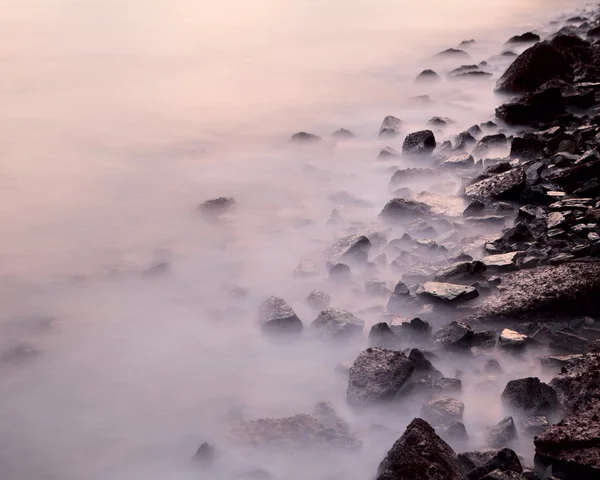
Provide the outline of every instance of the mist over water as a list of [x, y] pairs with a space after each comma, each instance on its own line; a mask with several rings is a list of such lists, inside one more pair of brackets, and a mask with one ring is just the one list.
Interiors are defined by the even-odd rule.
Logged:
[[[379, 140], [376, 134], [386, 114], [405, 120], [404, 133], [424, 128], [431, 116], [451, 117], [455, 122], [436, 134], [439, 143], [476, 123], [489, 120], [498, 101], [491, 89], [511, 59], [489, 59], [507, 49], [502, 45], [511, 35], [534, 29], [543, 33], [549, 20], [582, 5], [583, 1], [366, 1], [360, 0], [291, 2], [284, 0], [201, 2], [189, 0], [0, 0], [0, 221], [3, 226], [0, 238], [0, 371], [0, 469], [5, 479], [198, 479], [189, 461], [202, 441], [214, 443], [220, 450], [219, 468], [205, 478], [229, 478], [256, 467], [270, 471], [274, 479], [371, 479], [381, 458], [421, 406], [407, 404], [402, 411], [355, 415], [344, 402], [347, 380], [334, 369], [340, 361], [353, 361], [366, 346], [366, 334], [381, 312], [364, 310], [385, 305], [387, 299], [367, 297], [361, 283], [370, 273], [358, 271], [356, 288], [329, 283], [326, 268], [316, 277], [298, 280], [291, 273], [303, 257], [318, 261], [322, 252], [342, 236], [368, 229], [392, 194], [388, 189], [390, 167], [423, 166], [417, 160], [376, 161], [379, 150], [388, 145], [400, 150], [403, 138]], [[310, 413], [318, 401], [329, 401], [365, 443], [360, 453], [297, 452], [291, 456], [233, 448], [227, 435], [232, 421]], [[271, 294], [284, 298], [307, 326], [319, 314], [304, 302], [314, 288], [331, 294], [332, 306], [347, 309], [366, 321], [364, 338], [340, 346], [308, 341], [278, 345], [264, 339], [257, 324], [257, 307]], [[432, 67], [441, 74], [466, 62], [440, 65], [430, 57], [471, 37], [478, 43], [468, 50], [475, 62], [488, 61], [493, 78], [474, 82], [442, 81], [438, 86], [412, 83], [422, 69]], [[462, 395], [467, 429], [495, 423], [503, 417], [495, 388], [484, 388], [466, 376]], [[219, 222], [208, 221], [195, 210], [202, 201], [219, 196], [235, 197], [238, 207]], [[450, 175], [410, 183], [415, 195], [424, 190], [440, 195], [456, 195], [461, 182]], [[505, 360], [506, 380], [537, 373], [536, 363]], [[290, 134], [304, 130], [324, 137], [319, 146], [305, 148], [288, 144]], [[434, 365], [448, 377], [479, 366], [456, 363]], [[358, 135], [350, 142], [335, 142], [329, 135], [343, 126]], [[378, 275], [392, 290], [402, 273], [388, 269]], [[441, 204], [459, 216], [464, 206], [444, 197]], [[358, 205], [341, 205], [339, 191], [363, 201]], [[342, 221], [327, 224], [333, 209], [342, 206]], [[147, 270], [167, 264], [166, 273], [153, 274]], [[390, 432], [375, 432], [372, 425], [384, 425]], [[427, 94], [429, 103], [410, 98]], [[387, 238], [400, 238], [401, 228]]]

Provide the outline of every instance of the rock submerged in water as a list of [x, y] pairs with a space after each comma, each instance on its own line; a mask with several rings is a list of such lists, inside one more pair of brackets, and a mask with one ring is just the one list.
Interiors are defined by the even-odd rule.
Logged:
[[496, 117], [510, 125], [522, 125], [526, 126], [538, 122], [544, 123], [553, 121], [565, 113], [565, 103], [561, 92], [559, 88], [553, 87], [545, 88], [543, 87], [538, 90], [514, 101], [499, 106], [496, 110]]
[[316, 336], [325, 340], [338, 340], [347, 339], [360, 334], [364, 327], [364, 322], [349, 312], [338, 308], [327, 308], [321, 312], [311, 324], [309, 328]]
[[429, 155], [436, 147], [436, 142], [434, 134], [431, 130], [425, 130], [408, 134], [404, 141], [402, 148], [402, 153], [405, 155]]
[[433, 428], [424, 420], [416, 418], [409, 424], [404, 433], [395, 443], [379, 466], [375, 480], [464, 480], [464, 476], [461, 470], [457, 455], [447, 443], [438, 436]]
[[298, 334], [302, 332], [303, 328], [303, 324], [293, 310], [284, 299], [273, 296], [267, 299], [259, 308], [259, 317], [260, 323], [264, 332], [270, 334]]
[[352, 407], [366, 407], [392, 401], [400, 389], [409, 379], [414, 369], [413, 363], [402, 352], [373, 347], [364, 351], [359, 355], [350, 369], [347, 393], [347, 402]]

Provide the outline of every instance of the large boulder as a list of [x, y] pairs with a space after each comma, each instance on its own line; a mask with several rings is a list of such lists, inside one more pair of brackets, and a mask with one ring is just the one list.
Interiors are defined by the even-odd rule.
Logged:
[[410, 423], [402, 436], [393, 446], [379, 466], [376, 480], [465, 480], [459, 464], [457, 456], [450, 446], [439, 437], [431, 426], [424, 420], [417, 418]]
[[483, 200], [488, 199], [511, 200], [518, 200], [525, 186], [525, 174], [522, 168], [515, 168], [508, 171], [494, 175], [488, 178], [481, 180], [466, 187], [465, 192], [465, 196], [472, 199], [478, 199]]
[[353, 407], [364, 407], [387, 402], [394, 399], [399, 390], [409, 380], [414, 368], [413, 363], [401, 352], [379, 348], [369, 348], [360, 354], [349, 371], [349, 381], [347, 391], [347, 403]]
[[262, 328], [265, 333], [274, 334], [297, 334], [301, 333], [303, 329], [303, 325], [301, 321], [290, 306], [284, 299], [272, 296], [263, 302], [259, 308], [259, 321]]
[[464, 323], [454, 321], [438, 330], [434, 335], [432, 341], [434, 347], [438, 347], [446, 349], [465, 349], [470, 347], [474, 334], [474, 333], [470, 326]]
[[501, 396], [502, 402], [506, 407], [516, 412], [526, 416], [533, 415], [545, 415], [554, 413], [558, 406], [558, 401], [556, 392], [553, 387], [540, 381], [538, 377], [529, 377], [508, 382]]
[[498, 81], [496, 85], [496, 90], [500, 92], [511, 93], [525, 93], [534, 91], [546, 82], [557, 78], [568, 81], [573, 77], [573, 71], [570, 62], [563, 54], [547, 42], [542, 42], [531, 47], [519, 55]]
[[437, 302], [449, 304], [455, 304], [467, 301], [475, 298], [479, 295], [476, 288], [466, 285], [438, 282], [426, 282], [419, 286], [416, 292], [416, 295], [426, 300], [431, 300]]
[[317, 337], [327, 340], [337, 340], [346, 339], [355, 336], [360, 335], [364, 327], [364, 321], [356, 317], [351, 313], [342, 309], [336, 308], [325, 308], [311, 324], [309, 328]]
[[408, 134], [403, 142], [402, 153], [409, 155], [425, 155], [430, 153], [436, 148], [436, 142], [434, 134], [431, 130], [424, 130]]
[[565, 103], [560, 89], [555, 87], [541, 89], [532, 93], [527, 94], [521, 98], [499, 106], [496, 110], [496, 117], [510, 125], [530, 125], [535, 122], [550, 122], [565, 113]]

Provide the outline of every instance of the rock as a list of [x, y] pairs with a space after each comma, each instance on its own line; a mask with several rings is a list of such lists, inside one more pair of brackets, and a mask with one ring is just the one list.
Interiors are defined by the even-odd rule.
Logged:
[[430, 69], [427, 69], [423, 71], [416, 77], [415, 82], [424, 83], [435, 83], [441, 81], [441, 77], [434, 71]]
[[496, 116], [509, 125], [530, 125], [536, 122], [551, 122], [566, 112], [563, 96], [559, 88], [552, 87], [541, 89], [529, 94], [512, 102], [501, 105], [496, 110]]
[[425, 130], [413, 133], [412, 133], [407, 136], [403, 142], [402, 153], [406, 155], [426, 155], [431, 153], [435, 149], [436, 145], [435, 136], [431, 130]]
[[459, 45], [459, 49], [461, 47], [468, 47], [472, 46], [476, 44], [476, 41], [473, 39], [468, 39], [470, 40], [466, 40], [462, 41]]
[[520, 252], [509, 252], [504, 254], [490, 255], [482, 258], [481, 262], [485, 264], [488, 271], [495, 272], [515, 270], [517, 267], [515, 263], [515, 259]]
[[496, 85], [496, 90], [501, 92], [510, 93], [523, 93], [532, 92], [545, 83], [556, 78], [568, 81], [572, 78], [573, 73], [569, 60], [553, 46], [546, 42], [542, 42], [535, 45], [526, 50], [520, 55], [515, 60], [498, 81]]
[[494, 198], [501, 200], [518, 200], [525, 185], [525, 178], [524, 171], [520, 168], [515, 168], [506, 172], [498, 174], [486, 179], [484, 179], [466, 187], [465, 192], [465, 196], [469, 198], [486, 199]]
[[411, 341], [417, 343], [426, 342], [431, 335], [431, 327], [429, 323], [419, 318], [414, 318], [409, 322], [403, 322], [399, 325], [395, 325], [392, 323], [391, 329], [403, 338], [407, 338]]
[[463, 443], [468, 441], [469, 437], [467, 433], [465, 425], [461, 422], [457, 421], [453, 421], [437, 426], [436, 428], [436, 432], [440, 437], [446, 441], [453, 442], [459, 442]]
[[392, 330], [388, 324], [384, 322], [381, 322], [374, 325], [371, 329], [368, 337], [370, 346], [391, 349], [398, 349], [401, 345], [401, 339]]
[[495, 348], [497, 341], [497, 336], [496, 332], [492, 331], [485, 331], [481, 332], [475, 332], [471, 341], [471, 347], [488, 348]]
[[456, 136], [455, 141], [455, 151], [459, 151], [467, 149], [472, 145], [476, 144], [476, 139], [468, 132], [461, 132]]
[[379, 137], [394, 137], [398, 135], [404, 122], [398, 118], [393, 116], [386, 116], [383, 121], [379, 133]]
[[364, 321], [359, 319], [349, 312], [338, 308], [327, 308], [320, 313], [310, 326], [310, 330], [316, 334], [320, 338], [327, 340], [338, 340], [350, 338], [360, 334], [364, 327]]
[[513, 417], [506, 417], [495, 426], [491, 428], [487, 436], [487, 441], [490, 446], [494, 448], [502, 448], [512, 443], [517, 437], [517, 432]]
[[402, 436], [393, 446], [379, 466], [376, 480], [464, 480], [456, 455], [450, 446], [439, 437], [428, 423], [421, 419], [417, 418], [410, 423]]
[[343, 128], [340, 129], [332, 133], [332, 137], [339, 139], [350, 139], [355, 138], [355, 134], [348, 130]]
[[442, 398], [425, 403], [421, 411], [422, 417], [434, 426], [443, 424], [454, 421], [462, 421], [464, 410], [464, 404], [458, 400], [448, 397], [442, 397]]
[[458, 49], [451, 48], [446, 50], [445, 50], [435, 55], [434, 58], [450, 58], [467, 59], [471, 59], [471, 56], [466, 52], [462, 50]]
[[523, 426], [523, 430], [528, 436], [533, 437], [539, 435], [545, 431], [550, 425], [550, 424], [546, 416], [531, 416], [524, 422]]
[[291, 136], [290, 141], [294, 143], [314, 143], [319, 141], [322, 139], [318, 136], [310, 133], [303, 132], [299, 132]]
[[434, 345], [447, 349], [465, 349], [469, 347], [474, 333], [472, 329], [466, 324], [454, 321], [438, 330], [435, 334], [432, 340]]
[[481, 200], [473, 199], [463, 212], [463, 217], [478, 217], [482, 215], [485, 211], [486, 207], [484, 202], [480, 201]]
[[250, 446], [267, 448], [293, 452], [299, 448], [324, 449], [344, 449], [357, 450], [362, 444], [351, 433], [347, 424], [341, 419], [337, 415], [329, 404], [322, 402], [316, 405], [312, 414], [301, 414], [290, 417], [278, 418], [271, 418], [240, 422], [233, 426], [229, 436], [234, 442]]
[[296, 277], [310, 277], [317, 276], [321, 273], [318, 267], [312, 260], [308, 259], [302, 259], [296, 268], [294, 269], [293, 274]]
[[320, 311], [326, 309], [329, 305], [331, 301], [331, 296], [323, 292], [317, 290], [313, 290], [307, 297], [307, 303], [313, 308]]
[[444, 161], [444, 166], [448, 167], [459, 168], [469, 168], [473, 167], [475, 163], [472, 155], [466, 154], [461, 154], [463, 155], [458, 155], [450, 157]]
[[[467, 472], [466, 477], [467, 480], [477, 480], [494, 471], [522, 473], [523, 469], [520, 461], [516, 453], [512, 449], [504, 448], [500, 450], [492, 450], [485, 452], [469, 452], [459, 455], [459, 460]], [[470, 465], [473, 468], [466, 470]]]
[[390, 187], [404, 185], [409, 182], [424, 179], [430, 179], [435, 176], [439, 174], [439, 173], [432, 169], [428, 168], [407, 168], [397, 170], [393, 175], [390, 181]]
[[485, 157], [489, 155], [491, 150], [496, 149], [503, 149], [507, 146], [508, 142], [505, 134], [501, 133], [496, 133], [498, 134], [487, 135], [480, 139], [474, 149], [472, 153], [475, 157], [480, 158]]
[[430, 207], [426, 204], [421, 202], [399, 198], [394, 198], [387, 203], [379, 215], [383, 219], [388, 221], [411, 220], [428, 216], [432, 213]]
[[219, 197], [214, 199], [208, 200], [202, 203], [199, 208], [203, 213], [217, 216], [227, 212], [234, 208], [236, 206], [236, 202], [234, 198], [226, 197]]
[[540, 36], [531, 32], [528, 32], [521, 35], [517, 35], [510, 38], [506, 43], [506, 45], [514, 44], [533, 43], [539, 42], [541, 40]]
[[549, 229], [555, 228], [559, 228], [565, 226], [566, 222], [566, 220], [563, 214], [559, 212], [551, 212], [546, 218], [546, 222], [548, 230]]
[[514, 351], [519, 351], [524, 349], [530, 342], [530, 340], [528, 336], [509, 329], [505, 328], [500, 335], [498, 344], [501, 348]]
[[504, 472], [500, 470], [494, 470], [479, 480], [525, 480], [525, 477], [518, 473], [514, 472]]
[[451, 394], [460, 393], [462, 390], [462, 383], [460, 379], [454, 378], [441, 377], [435, 381], [434, 387], [436, 391], [442, 394]]
[[347, 393], [347, 402], [352, 407], [362, 407], [387, 402], [393, 399], [402, 386], [409, 380], [414, 368], [412, 362], [402, 353], [396, 351], [379, 348], [368, 348], [359, 355], [350, 369]]
[[385, 148], [381, 150], [378, 156], [378, 159], [383, 159], [388, 160], [394, 158], [400, 158], [400, 152], [399, 152], [391, 147], [387, 146]]
[[332, 246], [324, 252], [324, 259], [327, 261], [335, 264], [345, 260], [349, 260], [365, 257], [368, 253], [372, 245], [370, 241], [366, 236], [359, 234], [355, 234], [343, 238], [339, 240]]
[[198, 464], [204, 468], [211, 467], [215, 460], [216, 454], [214, 446], [208, 443], [209, 442], [205, 442], [200, 445], [193, 458], [194, 463]]
[[391, 293], [387, 286], [386, 282], [377, 280], [376, 279], [372, 279], [365, 281], [365, 293], [371, 296], [377, 297], [378, 296], [387, 296]]
[[497, 359], [489, 359], [486, 363], [482, 371], [486, 374], [492, 374], [490, 375], [500, 374], [504, 373], [504, 372]]
[[479, 294], [475, 288], [469, 286], [440, 282], [426, 282], [419, 286], [416, 292], [416, 295], [426, 300], [431, 300], [446, 303], [460, 303], [470, 300], [479, 296]]
[[347, 264], [339, 263], [331, 266], [329, 270], [329, 278], [332, 282], [339, 283], [352, 283], [352, 273], [350, 268]]
[[442, 117], [437, 116], [430, 118], [427, 123], [430, 125], [441, 127], [445, 127], [449, 124], [454, 123], [451, 119], [447, 117]]
[[578, 360], [583, 357], [583, 354], [575, 354], [573, 355], [555, 355], [543, 357], [540, 358], [540, 362], [543, 370], [552, 372], [557, 373], [565, 367], [572, 365]]
[[297, 334], [301, 333], [303, 329], [303, 325], [301, 321], [297, 316], [293, 310], [284, 299], [273, 296], [264, 301], [259, 308], [259, 320], [264, 332], [271, 334]]
[[483, 262], [477, 261], [471, 261], [469, 262], [463, 262], [455, 263], [437, 272], [434, 278], [434, 281], [441, 282], [445, 282], [449, 281], [456, 282], [471, 282], [481, 277], [487, 268]]
[[570, 354], [584, 353], [588, 351], [590, 342], [586, 339], [577, 335], [567, 332], [558, 331], [553, 333], [548, 344], [548, 345], [552, 351], [562, 353]]
[[508, 382], [501, 396], [503, 404], [508, 408], [516, 412], [527, 415], [546, 415], [554, 413], [558, 406], [558, 401], [556, 392], [553, 387], [542, 382], [536, 377], [529, 377]]
[[534, 159], [539, 158], [543, 156], [543, 144], [535, 135], [524, 135], [526, 136], [513, 138], [511, 145], [510, 156], [511, 158]]

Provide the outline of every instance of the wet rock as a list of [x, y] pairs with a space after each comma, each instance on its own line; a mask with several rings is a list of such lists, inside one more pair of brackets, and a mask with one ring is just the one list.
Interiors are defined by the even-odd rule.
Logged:
[[379, 215], [381, 218], [387, 221], [412, 220], [417, 218], [428, 217], [431, 213], [431, 209], [427, 204], [417, 201], [400, 198], [394, 198], [387, 203]]
[[523, 93], [532, 92], [548, 81], [558, 78], [568, 81], [572, 78], [572, 68], [568, 59], [554, 47], [546, 42], [541, 42], [531, 47], [521, 54], [515, 60], [498, 81], [496, 87], [497, 91], [508, 93]]
[[524, 171], [520, 168], [515, 168], [506, 172], [498, 174], [486, 179], [484, 179], [466, 187], [465, 192], [465, 196], [469, 198], [486, 199], [493, 198], [503, 200], [518, 200], [525, 185], [525, 176]]
[[361, 447], [361, 443], [352, 434], [347, 424], [341, 419], [337, 415], [329, 404], [322, 402], [316, 405], [312, 414], [301, 414], [290, 417], [278, 418], [271, 418], [240, 422], [233, 427], [230, 433], [230, 437], [234, 442], [250, 446], [294, 451], [299, 448], [324, 449], [347, 449], [354, 450]]
[[413, 133], [412, 133], [407, 136], [403, 142], [402, 153], [406, 155], [426, 155], [431, 153], [435, 149], [436, 145], [435, 136], [431, 130], [425, 130]]
[[497, 341], [497, 335], [495, 331], [487, 330], [489, 331], [475, 332], [471, 341], [471, 346], [481, 348], [483, 349], [488, 348], [495, 348]]
[[422, 83], [435, 83], [441, 81], [441, 77], [434, 71], [430, 69], [427, 69], [423, 71], [416, 77], [415, 82]]
[[513, 417], [506, 417], [496, 425], [489, 430], [487, 437], [487, 441], [490, 446], [494, 448], [502, 448], [512, 443], [517, 437], [517, 432]]
[[393, 400], [400, 389], [409, 379], [414, 369], [413, 364], [404, 354], [396, 351], [379, 348], [368, 348], [359, 355], [350, 369], [347, 393], [347, 403], [353, 407], [364, 407]]
[[584, 353], [588, 351], [590, 343], [588, 340], [580, 336], [567, 332], [558, 331], [560, 332], [553, 332], [550, 338], [548, 345], [553, 352], [568, 353]]
[[449, 283], [439, 282], [426, 282], [419, 286], [415, 294], [425, 300], [431, 300], [444, 303], [460, 303], [470, 300], [479, 296], [479, 294], [474, 287]]
[[447, 349], [465, 349], [469, 348], [474, 332], [467, 324], [454, 321], [438, 330], [435, 334], [432, 340], [434, 345]]
[[551, 122], [566, 112], [563, 96], [559, 88], [550, 87], [538, 90], [528, 94], [510, 103], [503, 104], [496, 109], [496, 117], [511, 125], [530, 125], [536, 122]]
[[392, 330], [388, 324], [384, 322], [381, 322], [374, 325], [370, 330], [368, 338], [370, 346], [390, 349], [394, 350], [400, 348], [401, 344], [401, 339]]
[[538, 377], [529, 377], [508, 382], [501, 396], [503, 404], [508, 408], [525, 415], [546, 415], [554, 413], [558, 406], [558, 401], [556, 392], [553, 387], [540, 381]]
[[465, 425], [461, 422], [457, 421], [453, 421], [438, 426], [435, 428], [436, 432], [440, 437], [446, 441], [452, 442], [454, 443], [459, 442], [463, 443], [468, 441], [469, 437]]
[[202, 203], [199, 208], [203, 213], [217, 216], [227, 212], [231, 210], [236, 206], [236, 202], [234, 198], [228, 197], [219, 197], [214, 199], [208, 200]]
[[316, 310], [320, 311], [326, 309], [329, 305], [331, 301], [331, 296], [321, 291], [313, 290], [308, 296], [306, 300], [309, 305]]
[[382, 149], [378, 155], [378, 159], [387, 160], [395, 158], [399, 158], [401, 157], [400, 152], [391, 147], [387, 146], [383, 149]]
[[379, 137], [394, 137], [398, 135], [401, 129], [404, 122], [398, 118], [393, 116], [386, 116], [383, 121], [379, 133]]
[[514, 270], [517, 268], [515, 261], [516, 258], [520, 252], [509, 252], [504, 254], [490, 255], [482, 258], [481, 262], [485, 264], [488, 271], [493, 272], [498, 272]]
[[544, 432], [550, 425], [550, 424], [546, 416], [531, 416], [524, 422], [523, 426], [523, 430], [525, 434], [531, 437], [534, 437]]
[[343, 238], [339, 240], [324, 253], [324, 259], [329, 262], [334, 263], [338, 263], [341, 261], [350, 260], [363, 257], [367, 255], [372, 245], [370, 240], [366, 236], [359, 234], [355, 234]]
[[450, 157], [444, 161], [444, 166], [448, 167], [457, 168], [469, 168], [473, 167], [475, 163], [472, 155], [466, 154], [461, 154], [463, 155], [458, 155]]
[[483, 452], [469, 452], [459, 455], [459, 460], [465, 471], [467, 480], [477, 480], [494, 471], [522, 473], [523, 469], [520, 461], [516, 453], [512, 449], [504, 448], [500, 450], [491, 450]]
[[259, 308], [259, 320], [264, 332], [271, 334], [297, 334], [301, 333], [303, 329], [303, 325], [301, 321], [297, 316], [293, 310], [284, 299], [273, 296], [264, 301]]
[[468, 262], [462, 262], [453, 264], [439, 271], [434, 278], [434, 281], [441, 282], [455, 282], [460, 283], [465, 282], [472, 282], [478, 278], [480, 278], [487, 268], [483, 262], [477, 261], [472, 261]]
[[443, 397], [439, 399], [430, 401], [425, 404], [421, 410], [421, 414], [424, 419], [434, 426], [443, 424], [454, 421], [462, 421], [464, 410], [464, 404], [460, 401], [450, 397]]
[[528, 32], [521, 35], [517, 35], [510, 38], [506, 43], [507, 45], [514, 44], [535, 43], [541, 40], [540, 36], [532, 32]]
[[456, 455], [450, 446], [439, 437], [428, 423], [421, 419], [417, 418], [410, 423], [402, 436], [393, 446], [379, 466], [376, 480], [464, 480]]
[[338, 308], [327, 308], [320, 313], [310, 326], [310, 330], [320, 338], [327, 340], [338, 340], [350, 338], [360, 334], [364, 327], [364, 322], [349, 312]]

